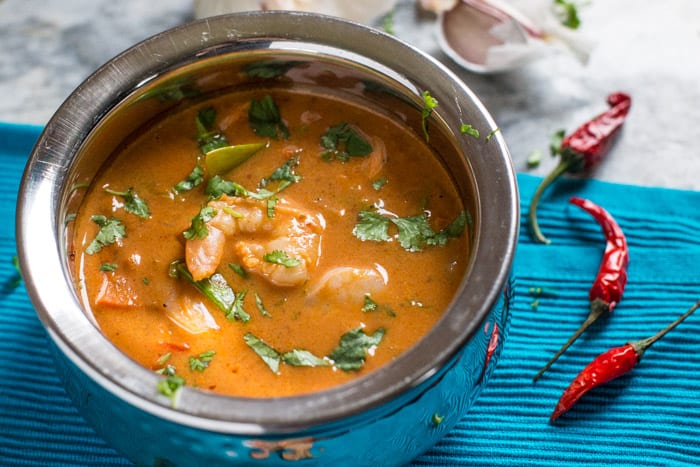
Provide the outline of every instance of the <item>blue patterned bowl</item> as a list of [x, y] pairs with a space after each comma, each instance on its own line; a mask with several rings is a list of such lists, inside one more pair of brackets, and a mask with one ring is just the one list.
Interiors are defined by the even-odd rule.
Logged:
[[[495, 365], [508, 326], [509, 272], [517, 239], [519, 214], [516, 182], [508, 151], [499, 132], [489, 139], [460, 136], [461, 123], [469, 123], [486, 134], [497, 126], [472, 92], [444, 66], [405, 43], [373, 29], [337, 19], [302, 13], [259, 12], [217, 17], [177, 27], [139, 43], [101, 67], [70, 96], [47, 125], [28, 162], [18, 202], [17, 234], [20, 263], [32, 301], [51, 338], [56, 364], [70, 394], [86, 419], [106, 441], [139, 465], [283, 464], [300, 460], [306, 465], [386, 465], [407, 463], [438, 441], [458, 420], [477, 397]], [[259, 63], [292, 63], [272, 78], [332, 89], [352, 99], [367, 99], [420, 130], [421, 93], [427, 89], [440, 103], [431, 122], [431, 142], [452, 176], [474, 220], [473, 243], [468, 269], [452, 304], [432, 330], [402, 356], [380, 370], [345, 385], [308, 395], [269, 399], [250, 399], [221, 396], [185, 387], [175, 409], [155, 389], [159, 377], [126, 357], [101, 334], [95, 322], [82, 308], [69, 269], [70, 216], [81, 202], [80, 191], [70, 189], [76, 184], [91, 180], [114, 148], [140, 124], [198, 96], [240, 86], [266, 85], [269, 73], [250, 73]], [[295, 72], [294, 63], [305, 63], [303, 74]], [[501, 339], [491, 339], [497, 326]]]

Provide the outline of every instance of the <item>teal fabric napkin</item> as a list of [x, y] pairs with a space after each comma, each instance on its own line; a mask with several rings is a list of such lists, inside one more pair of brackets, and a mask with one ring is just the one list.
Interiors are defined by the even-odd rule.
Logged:
[[[590, 360], [608, 348], [651, 335], [689, 308], [700, 296], [700, 192], [626, 186], [581, 179], [563, 179], [545, 193], [539, 209], [540, 225], [553, 244], [534, 244], [526, 228], [527, 205], [540, 179], [522, 174], [517, 177], [521, 194], [521, 235], [513, 271], [515, 284], [511, 326], [495, 373], [476, 404], [438, 445], [412, 463], [417, 466], [458, 465], [470, 466], [531, 465], [693, 465], [700, 462], [700, 312], [653, 346], [631, 373], [589, 393], [554, 426], [547, 421], [563, 389]], [[63, 390], [47, 350], [47, 338], [13, 266], [15, 201], [23, 166], [41, 128], [0, 124], [0, 219], [0, 265], [0, 465], [131, 465], [109, 447], [86, 425]], [[585, 318], [588, 312], [588, 290], [597, 271], [605, 244], [600, 228], [590, 216], [566, 201], [572, 194], [588, 198], [610, 210], [624, 230], [630, 247], [629, 281], [624, 298], [614, 313], [590, 328], [535, 385], [531, 378]], [[531, 288], [546, 288], [550, 293], [537, 296], [530, 292]]]

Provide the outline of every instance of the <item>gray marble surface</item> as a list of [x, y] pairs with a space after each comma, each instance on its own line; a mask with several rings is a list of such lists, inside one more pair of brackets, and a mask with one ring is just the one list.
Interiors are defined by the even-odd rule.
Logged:
[[[624, 183], [700, 190], [700, 165], [696, 137], [700, 123], [700, 0], [594, 0], [581, 9], [583, 29], [597, 42], [590, 60], [584, 67], [567, 54], [551, 56], [511, 72], [488, 76], [472, 74], [459, 68], [444, 55], [437, 45], [434, 16], [420, 12], [411, 1], [401, 1], [395, 13], [395, 35], [439, 59], [458, 74], [479, 96], [493, 115], [509, 145], [517, 171], [543, 175], [557, 162], [546, 154], [549, 136], [559, 128], [571, 130], [583, 121], [605, 109], [605, 98], [611, 91], [624, 90], [633, 96], [633, 104], [629, 119], [621, 136], [607, 159], [592, 175], [599, 179]], [[192, 0], [139, 1], [132, 0], [0, 0], [0, 121], [36, 124], [44, 124], [70, 92], [97, 67], [116, 54], [150, 35], [193, 18]], [[538, 149], [544, 153], [539, 168], [529, 170], [526, 165], [527, 154]]]

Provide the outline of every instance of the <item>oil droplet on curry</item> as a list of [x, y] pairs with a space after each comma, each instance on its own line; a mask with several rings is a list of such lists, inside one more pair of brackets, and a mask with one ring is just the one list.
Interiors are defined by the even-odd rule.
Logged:
[[74, 243], [78, 291], [104, 334], [128, 356], [163, 376], [157, 390], [170, 397], [184, 385], [234, 396], [265, 397], [294, 395], [325, 389], [381, 368], [417, 342], [441, 317], [461, 281], [467, 262], [469, 218], [449, 177], [420, 136], [385, 115], [333, 97], [288, 90], [268, 90], [224, 95], [170, 115], [127, 141], [91, 186], [76, 218]]

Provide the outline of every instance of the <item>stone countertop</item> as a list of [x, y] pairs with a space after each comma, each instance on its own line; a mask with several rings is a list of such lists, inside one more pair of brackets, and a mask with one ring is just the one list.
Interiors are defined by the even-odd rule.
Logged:
[[[460, 69], [437, 46], [435, 16], [419, 11], [411, 0], [399, 2], [394, 18], [395, 34], [445, 63], [471, 87], [489, 109], [507, 141], [517, 171], [545, 175], [558, 161], [548, 156], [549, 135], [560, 129], [570, 130], [606, 108], [605, 99], [610, 92], [621, 90], [631, 94], [633, 102], [628, 122], [611, 153], [592, 175], [596, 178], [621, 183], [700, 190], [700, 157], [695, 153], [697, 128], [700, 123], [700, 53], [700, 23], [691, 19], [700, 17], [700, 3], [696, 0], [651, 1], [621, 0], [594, 1], [580, 8], [583, 29], [596, 43], [588, 65], [583, 66], [568, 54], [556, 54], [510, 72], [493, 75], [478, 75]], [[170, 0], [166, 2], [91, 0], [0, 0], [0, 117], [0, 121], [43, 125], [76, 86], [100, 65], [121, 51], [152, 34], [193, 19], [192, 0]], [[540, 167], [527, 169], [526, 159], [533, 150], [541, 150], [543, 157]]]

